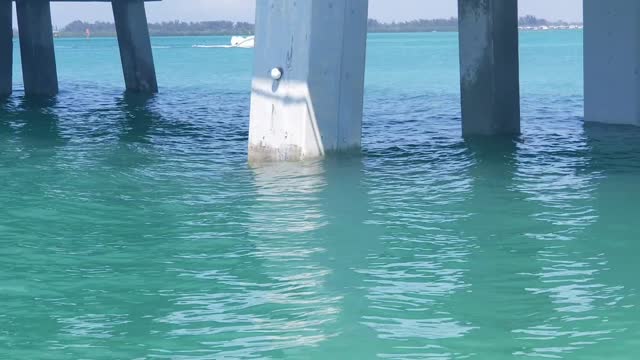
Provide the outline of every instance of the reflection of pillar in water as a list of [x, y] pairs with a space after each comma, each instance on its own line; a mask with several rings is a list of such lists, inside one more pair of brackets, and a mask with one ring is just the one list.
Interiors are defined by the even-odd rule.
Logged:
[[[587, 138], [589, 163], [584, 171], [591, 178], [594, 188], [591, 194], [593, 210], [591, 216], [592, 225], [582, 233], [577, 242], [584, 266], [577, 270], [586, 271], [581, 278], [591, 280], [582, 284], [587, 288], [574, 287], [567, 295], [572, 295], [573, 305], [577, 310], [583, 308], [591, 310], [578, 315], [586, 317], [592, 316], [591, 321], [583, 321], [583, 326], [575, 330], [592, 335], [583, 339], [592, 341], [598, 345], [587, 347], [589, 354], [603, 359], [622, 348], [632, 348], [636, 346], [640, 331], [637, 321], [640, 316], [640, 309], [636, 306], [640, 289], [637, 278], [638, 270], [637, 254], [640, 250], [637, 206], [640, 201], [640, 195], [637, 190], [640, 165], [640, 129], [632, 127], [625, 127], [597, 124], [585, 124], [585, 134]], [[612, 341], [603, 341], [599, 334], [608, 334]]]
[[326, 184], [320, 195], [322, 212], [326, 223], [318, 232], [317, 241], [324, 250], [315, 257], [329, 271], [322, 289], [329, 297], [337, 299], [335, 320], [325, 326], [334, 336], [324, 344], [323, 352], [348, 353], [350, 358], [359, 359], [371, 359], [384, 352], [379, 346], [376, 333], [367, 326], [365, 317], [371, 305], [364, 274], [372, 258], [376, 258], [384, 250], [380, 248], [379, 226], [370, 222], [370, 210], [369, 191], [364, 180], [364, 172], [363, 159], [358, 156], [345, 156], [326, 159], [325, 172]]
[[323, 212], [321, 195], [327, 181], [324, 164], [320, 162], [300, 163], [273, 163], [253, 168], [256, 198], [247, 210], [248, 238], [252, 245], [252, 252], [246, 255], [254, 260], [245, 263], [254, 271], [248, 282], [257, 284], [256, 303], [262, 304], [253, 308], [252, 315], [260, 324], [261, 329], [270, 334], [277, 333], [279, 340], [274, 340], [274, 346], [278, 348], [282, 355], [293, 356], [291, 352], [308, 351], [310, 346], [321, 344], [334, 334], [328, 333], [325, 323], [334, 322], [338, 308], [338, 299], [325, 289], [326, 279], [332, 270], [315, 259], [326, 250], [319, 238], [320, 230], [327, 225], [327, 215]]
[[38, 148], [42, 148], [53, 147], [62, 144], [64, 141], [61, 135], [58, 122], [58, 117], [54, 111], [55, 99], [51, 98], [24, 98], [20, 104], [18, 111], [15, 115], [16, 121], [25, 123], [20, 129], [21, 137], [28, 149], [33, 147]]
[[[473, 330], [460, 339], [456, 346], [464, 346], [469, 343], [474, 344], [474, 352], [498, 357], [504, 349], [520, 346], [512, 331], [534, 321], [528, 317], [523, 317], [533, 308], [543, 309], [547, 304], [543, 297], [532, 297], [525, 289], [528, 278], [527, 273], [534, 273], [538, 271], [537, 265], [531, 262], [530, 256], [543, 246], [528, 239], [527, 234], [533, 231], [536, 222], [530, 217], [534, 211], [516, 186], [515, 176], [517, 169], [516, 155], [518, 144], [515, 139], [478, 139], [466, 142], [474, 163], [470, 173], [472, 180], [472, 191], [465, 205], [469, 215], [466, 220], [460, 222], [460, 234], [472, 244], [465, 279], [468, 285], [466, 292], [458, 294], [449, 305], [454, 311], [458, 318], [464, 319]], [[495, 340], [500, 338], [501, 346], [496, 346]]]
[[566, 356], [578, 354], [583, 349], [592, 349], [601, 342], [601, 330], [608, 331], [610, 326], [598, 319], [599, 308], [607, 301], [609, 289], [601, 286], [600, 279], [606, 260], [598, 246], [593, 247], [589, 242], [597, 216], [594, 200], [598, 176], [590, 169], [592, 160], [588, 145], [581, 137], [581, 133], [573, 133], [570, 138], [561, 138], [542, 148], [536, 143], [522, 143], [517, 157], [517, 171], [515, 186], [524, 196], [524, 201], [532, 206], [531, 219], [535, 226], [526, 234], [531, 254], [531, 263], [538, 269], [524, 273], [529, 279], [523, 286], [529, 294], [528, 307], [523, 310], [531, 314], [529, 323], [517, 322], [513, 333], [519, 344], [520, 352], [516, 355], [541, 356]]
[[161, 116], [151, 110], [150, 105], [152, 104], [153, 96], [147, 94], [129, 93], [125, 93], [124, 97], [118, 101], [118, 106], [122, 109], [125, 120], [123, 123], [124, 128], [121, 137], [124, 142], [144, 142], [148, 141], [149, 133], [152, 130], [153, 123]]
[[379, 228], [378, 250], [369, 254], [366, 268], [359, 271], [363, 276], [369, 305], [364, 311], [363, 322], [377, 334], [378, 353], [393, 358], [445, 358], [452, 354], [458, 354], [465, 346], [465, 336], [474, 330], [460, 309], [464, 304], [455, 303], [459, 297], [464, 297], [469, 287], [467, 278], [469, 260], [475, 245], [463, 233], [462, 228], [468, 216], [467, 202], [471, 191], [470, 160], [468, 155], [440, 156], [434, 154], [431, 158], [411, 157], [380, 160], [385, 166], [368, 165], [366, 181], [369, 190], [370, 222]]

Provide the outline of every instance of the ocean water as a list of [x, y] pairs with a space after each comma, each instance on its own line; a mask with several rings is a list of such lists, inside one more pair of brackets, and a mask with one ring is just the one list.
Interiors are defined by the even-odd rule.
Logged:
[[58, 39], [56, 45], [61, 91], [56, 100], [32, 101], [22, 97], [19, 65], [15, 70], [15, 95], [0, 104], [0, 353], [2, 359], [450, 359], [634, 359], [640, 355], [640, 228], [640, 129], [583, 124], [582, 34], [579, 30], [521, 34], [523, 136], [515, 139], [467, 140], [461, 139], [456, 34], [376, 34], [369, 39], [362, 155], [308, 162], [247, 166], [246, 154], [252, 50], [191, 47], [227, 43], [229, 38], [153, 38], [161, 93], [152, 97], [125, 95], [115, 39]]

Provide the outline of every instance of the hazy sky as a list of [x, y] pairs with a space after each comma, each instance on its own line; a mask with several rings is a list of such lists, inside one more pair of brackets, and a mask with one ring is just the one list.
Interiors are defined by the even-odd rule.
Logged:
[[[255, 0], [165, 0], [161, 2], [154, 2], [147, 5], [149, 21], [179, 20], [194, 21], [228, 19], [236, 21], [254, 21], [254, 12]], [[422, 18], [435, 18], [455, 16], [457, 11], [457, 0], [370, 0], [370, 17], [386, 21]], [[531, 14], [553, 20], [562, 19], [572, 21], [578, 21], [582, 19], [582, 0], [519, 0], [521, 15]], [[53, 3], [53, 21], [55, 25], [62, 26], [76, 19], [95, 21], [96, 20], [113, 20], [109, 3]]]

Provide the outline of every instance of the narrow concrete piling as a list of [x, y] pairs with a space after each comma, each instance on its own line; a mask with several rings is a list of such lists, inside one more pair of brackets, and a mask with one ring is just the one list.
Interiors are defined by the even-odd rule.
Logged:
[[127, 91], [146, 93], [156, 93], [158, 88], [152, 50], [146, 15], [144, 0], [112, 0], [112, 6], [116, 27], [125, 82]]
[[51, 18], [50, 5], [49, 0], [16, 0], [22, 65], [25, 91], [25, 95], [52, 96], [58, 94], [58, 84]]
[[520, 134], [519, 52], [518, 47], [518, 12], [516, 0], [458, 0], [461, 77], [462, 121], [463, 135], [468, 136], [479, 135]]
[[0, 0], [0, 97], [5, 97], [11, 94], [12, 90], [12, 76], [13, 54], [13, 41], [12, 18], [12, 1]]
[[584, 73], [585, 121], [615, 124], [623, 124], [640, 126], [640, 59], [640, 1], [618, 0], [584, 0]]
[[330, 152], [360, 148], [361, 140], [368, 5], [368, 0], [259, 0], [256, 6], [256, 43], [249, 140], [249, 157], [251, 162], [266, 160], [296, 160], [321, 157]]

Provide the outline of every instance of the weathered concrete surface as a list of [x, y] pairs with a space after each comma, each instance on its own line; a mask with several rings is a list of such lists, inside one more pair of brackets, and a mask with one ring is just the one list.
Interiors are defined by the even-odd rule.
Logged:
[[518, 45], [518, 17], [517, 0], [458, 0], [461, 78], [462, 116], [462, 127], [464, 136], [483, 135], [520, 134], [519, 50]]
[[118, 39], [126, 89], [133, 92], [154, 93], [158, 92], [158, 88], [145, 8], [144, 0], [131, 0], [127, 1], [117, 0], [113, 0], [112, 4]]
[[25, 95], [52, 96], [58, 94], [58, 84], [51, 18], [50, 5], [49, 1], [38, 1], [18, 0], [16, 2], [19, 31], [22, 67], [25, 91]]
[[618, 0], [584, 0], [584, 49], [585, 121], [616, 124], [640, 125], [640, 1]]
[[[249, 158], [251, 162], [263, 160], [296, 160], [322, 157], [328, 152], [359, 149], [361, 142], [368, 0], [309, 0], [305, 1], [287, 0], [257, 0], [255, 58], [251, 105], [251, 119], [249, 139]], [[269, 74], [273, 68], [281, 68], [284, 76], [279, 80], [272, 79]]]
[[4, 97], [12, 93], [12, 75], [13, 53], [13, 41], [12, 18], [12, 1], [0, 1], [0, 97]]

